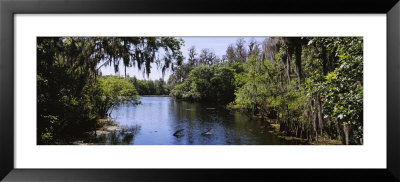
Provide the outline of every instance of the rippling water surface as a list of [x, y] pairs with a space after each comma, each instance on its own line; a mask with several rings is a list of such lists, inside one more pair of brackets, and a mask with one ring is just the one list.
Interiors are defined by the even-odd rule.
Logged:
[[281, 144], [279, 139], [265, 128], [265, 124], [258, 120], [253, 120], [241, 113], [227, 110], [223, 108], [211, 105], [181, 101], [177, 101], [171, 97], [141, 97], [141, 105], [122, 105], [114, 109], [111, 115], [112, 119], [118, 122], [121, 126], [125, 126], [127, 129], [121, 132], [113, 133], [107, 136], [103, 136], [107, 143], [116, 144], [149, 145], [270, 145]]

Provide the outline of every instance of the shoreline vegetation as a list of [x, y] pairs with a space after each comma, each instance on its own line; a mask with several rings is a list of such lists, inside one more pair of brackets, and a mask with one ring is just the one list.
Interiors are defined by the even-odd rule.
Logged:
[[[98, 145], [95, 138], [101, 135], [105, 135], [109, 134], [113, 132], [121, 132], [124, 128], [117, 122], [113, 120], [109, 119], [100, 119], [98, 128], [94, 131], [86, 132], [88, 136], [72, 140], [65, 143], [58, 143], [61, 144], [86, 145]], [[305, 139], [297, 138], [299, 137], [288, 136], [284, 134], [279, 131], [280, 125], [269, 121], [265, 121], [265, 125], [261, 125], [260, 128], [262, 128], [278, 137], [281, 140], [283, 140], [283, 143], [289, 144], [306, 145], [342, 145], [341, 141], [337, 140], [333, 140], [328, 138], [320, 138], [318, 142], [316, 141], [310, 142]], [[88, 140], [88, 138], [92, 138], [92, 140]]]
[[[38, 145], [65, 144], [97, 144], [100, 136], [118, 132], [127, 132], [132, 139], [139, 128], [125, 128], [110, 118], [112, 111], [122, 104], [139, 105], [141, 96], [158, 97], [173, 97], [174, 99], [200, 103], [214, 103], [221, 107], [245, 113], [251, 117], [259, 119], [266, 124], [261, 126], [289, 144], [344, 145], [363, 145], [363, 37], [269, 37], [263, 42], [247, 41], [239, 37], [235, 44], [228, 45], [225, 56], [219, 57], [210, 49], [203, 49], [198, 52], [194, 46], [189, 49], [187, 59], [182, 55], [181, 48], [184, 43], [183, 39], [172, 37], [37, 37], [37, 63], [38, 67], [37, 82], [38, 88], [37, 103], [38, 107], [37, 140]], [[127, 74], [126, 67], [139, 67], [148, 77], [152, 69], [150, 63], [156, 63], [163, 73], [167, 70], [173, 70], [167, 82], [162, 78], [155, 80], [140, 80]], [[101, 75], [100, 67], [113, 66], [115, 72], [120, 72], [119, 64], [124, 65], [125, 76]]]
[[[84, 132], [87, 136], [81, 138], [74, 141], [72, 141], [69, 143], [76, 145], [96, 145], [96, 143], [94, 142], [97, 136], [102, 135], [106, 135], [111, 133], [112, 132], [121, 131], [122, 129], [118, 123], [108, 118], [106, 119], [98, 119], [96, 129], [93, 131]], [[89, 141], [88, 139], [89, 137]]]
[[[268, 120], [263, 122], [265, 123], [260, 125], [260, 129], [264, 129], [265, 131], [273, 134], [276, 136], [286, 144], [309, 145], [342, 145], [343, 143], [339, 140], [334, 140], [327, 138], [322, 137], [317, 141], [308, 141], [308, 140], [292, 136], [285, 135], [284, 133], [280, 132], [280, 125], [276, 121]], [[92, 131], [86, 132], [87, 136], [76, 139], [63, 143], [58, 143], [61, 144], [85, 145], [99, 145], [96, 141], [96, 137], [109, 134], [113, 132], [122, 132], [125, 128], [115, 121], [109, 118], [105, 119], [98, 119], [97, 124], [96, 130]], [[147, 97], [170, 97], [172, 96], [165, 95], [157, 96], [159, 95], [141, 95]], [[254, 116], [250, 116], [254, 119], [261, 119], [260, 117]], [[214, 109], [216, 108], [211, 108]]]
[[223, 59], [215, 58], [212, 52], [201, 50], [198, 57], [195, 48], [190, 48], [188, 62], [178, 67], [169, 80], [172, 86], [171, 93], [175, 98], [196, 102], [217, 102], [231, 109], [241, 111], [254, 116], [258, 116], [263, 120], [273, 120], [280, 126], [275, 128], [279, 131], [279, 135], [285, 138], [297, 138], [316, 144], [330, 144], [363, 145], [363, 41], [362, 37], [274, 37], [265, 40], [262, 44], [251, 41], [247, 44], [241, 39], [229, 46]]
[[343, 143], [339, 140], [331, 139], [323, 137], [321, 137], [317, 140], [319, 141], [308, 141], [307, 139], [297, 138], [299, 137], [285, 135], [285, 134], [280, 132], [280, 125], [278, 124], [268, 122], [268, 124], [271, 130], [270, 132], [277, 136], [279, 138], [284, 140], [286, 144], [287, 143], [292, 143], [306, 145], [343, 145]]

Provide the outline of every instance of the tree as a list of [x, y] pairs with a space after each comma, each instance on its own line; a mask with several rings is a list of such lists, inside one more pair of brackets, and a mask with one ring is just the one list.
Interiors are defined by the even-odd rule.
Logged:
[[163, 79], [161, 78], [158, 80], [139, 80], [134, 77], [130, 80], [134, 85], [137, 90], [139, 95], [168, 95], [170, 91], [170, 90], [169, 86], [165, 83]]
[[260, 46], [254, 39], [250, 41], [248, 47], [249, 47], [248, 52], [248, 57], [252, 56], [253, 55], [257, 57], [259, 57], [260, 51], [259, 45]]
[[220, 61], [216, 54], [215, 55], [214, 51], [211, 51], [210, 49], [202, 49], [200, 54], [199, 57], [199, 62], [200, 64], [209, 66], [214, 64], [218, 64]]
[[[326, 38], [320, 37], [312, 38], [290, 37], [271, 38], [264, 41], [263, 52], [259, 57], [252, 55], [244, 65], [245, 71], [235, 75], [236, 95], [234, 102], [229, 104], [229, 108], [251, 111], [253, 115], [258, 115], [272, 119], [279, 124], [281, 133], [306, 139], [316, 142], [320, 142], [320, 137], [341, 140], [345, 144], [363, 144], [363, 138], [363, 70], [363, 39], [358, 37], [332, 37]], [[254, 50], [254, 45], [249, 42], [249, 50]], [[272, 61], [264, 60], [271, 57]]]
[[273, 63], [267, 60], [262, 60], [257, 58], [256, 55], [252, 55], [247, 61], [244, 65], [245, 72], [235, 75], [236, 82], [240, 82], [242, 83], [236, 91], [235, 93], [236, 97], [234, 102], [230, 103], [229, 107], [231, 108], [243, 110], [251, 110], [252, 114], [256, 115], [261, 114], [265, 116], [269, 113], [274, 109], [275, 109], [269, 101], [269, 97], [274, 96], [280, 91], [277, 89], [278, 85], [276, 82], [277, 80], [278, 63]]
[[189, 59], [188, 57], [188, 62], [189, 66], [193, 67], [198, 65], [197, 60], [198, 62], [197, 58], [194, 57], [197, 55], [196, 50], [194, 46], [193, 46], [189, 48], [188, 53]]
[[100, 92], [97, 88], [99, 74], [99, 69], [104, 66], [114, 66], [114, 70], [118, 73], [120, 61], [125, 66], [137, 66], [140, 70], [143, 66], [145, 73], [150, 74], [151, 63], [155, 62], [159, 50], [162, 49], [166, 56], [164, 58], [161, 66], [164, 71], [182, 63], [183, 58], [180, 48], [183, 43], [183, 40], [170, 37], [39, 37], [37, 40], [37, 86], [38, 84], [37, 101], [38, 105], [37, 134], [38, 143], [52, 143], [56, 139], [66, 135], [75, 135], [85, 131], [91, 128], [99, 117], [98, 112], [94, 106], [95, 95]]
[[350, 37], [346, 38], [332, 38], [321, 41], [331, 42], [326, 46], [326, 50], [335, 52], [338, 58], [338, 66], [331, 72], [326, 75], [324, 80], [319, 87], [316, 87], [316, 92], [320, 92], [324, 103], [323, 107], [326, 114], [332, 119], [338, 122], [343, 126], [344, 137], [344, 141], [346, 144], [363, 143], [363, 70], [363, 42], [362, 38], [356, 37]]
[[171, 87], [173, 87], [183, 82], [187, 77], [189, 73], [194, 67], [189, 64], [183, 64], [179, 66], [177, 66], [174, 70], [174, 71], [170, 76], [168, 80], [168, 85]]
[[129, 103], [136, 104], [138, 103], [137, 99], [138, 93], [134, 86], [129, 79], [124, 78], [115, 76], [107, 76], [105, 77], [100, 77], [96, 85], [99, 93], [96, 96], [95, 103], [95, 107], [98, 111], [99, 116], [105, 118], [111, 113], [112, 109], [121, 104], [125, 103]]
[[281, 47], [283, 43], [282, 43], [281, 39], [280, 39], [276, 37], [269, 37], [271, 38], [267, 38], [263, 41], [262, 50], [262, 59], [265, 60], [269, 60], [274, 62], [276, 60], [275, 56], [277, 55], [280, 50]]
[[287, 53], [288, 69], [290, 69], [289, 65], [292, 58], [293, 53], [294, 54], [295, 60], [296, 72], [298, 77], [298, 81], [299, 85], [301, 84], [302, 76], [301, 60], [302, 48], [303, 44], [305, 44], [307, 43], [307, 39], [306, 38], [298, 37], [285, 37], [284, 39], [283, 37], [283, 42], [287, 47]]
[[204, 101], [226, 103], [232, 101], [234, 98], [234, 70], [228, 67], [219, 65], [206, 66], [202, 65], [193, 69], [189, 74], [188, 78], [182, 83], [176, 86], [171, 90], [171, 94], [176, 98], [189, 100], [196, 101]]
[[242, 37], [241, 39], [238, 39], [236, 43], [235, 53], [236, 61], [241, 62], [245, 62], [247, 58], [247, 52], [245, 48], [245, 41]]
[[235, 50], [234, 46], [231, 44], [230, 44], [227, 49], [226, 51], [226, 55], [225, 55], [227, 60], [229, 64], [231, 64], [236, 61]]

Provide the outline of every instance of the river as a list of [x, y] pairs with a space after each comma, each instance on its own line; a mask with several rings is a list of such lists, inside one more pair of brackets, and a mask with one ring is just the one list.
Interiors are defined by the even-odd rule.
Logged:
[[171, 97], [141, 97], [139, 105], [124, 104], [117, 107], [111, 112], [111, 118], [118, 123], [124, 129], [120, 131], [98, 136], [98, 142], [104, 144], [158, 145], [278, 145], [283, 142], [276, 136], [268, 131], [266, 124], [257, 119], [251, 119], [243, 113], [228, 110], [220, 106], [209, 104], [194, 103], [176, 100]]

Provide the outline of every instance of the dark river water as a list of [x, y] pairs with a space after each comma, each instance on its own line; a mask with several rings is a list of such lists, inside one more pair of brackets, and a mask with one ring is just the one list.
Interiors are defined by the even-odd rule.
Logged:
[[241, 113], [227, 110], [218, 106], [174, 100], [172, 97], [141, 97], [141, 104], [137, 105], [122, 105], [114, 109], [111, 114], [111, 118], [122, 126], [123, 130], [105, 135], [99, 136], [102, 142], [108, 144], [156, 145], [276, 145], [281, 143], [278, 137], [268, 132], [264, 123], [256, 119], [252, 119]]

